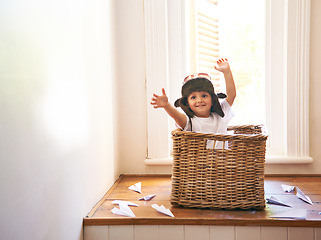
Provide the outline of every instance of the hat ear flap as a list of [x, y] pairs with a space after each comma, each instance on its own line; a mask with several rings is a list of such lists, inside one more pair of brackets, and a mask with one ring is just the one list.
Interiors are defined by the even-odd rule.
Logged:
[[176, 100], [174, 104], [175, 107], [181, 107], [184, 112], [190, 117], [193, 117], [194, 115], [194, 113], [192, 111], [189, 107], [188, 103], [187, 98], [180, 98]]
[[177, 99], [174, 103], [174, 105], [177, 109], [177, 107], [180, 107], [180, 102], [182, 98]]
[[223, 118], [225, 115], [218, 100], [218, 96], [217, 98], [216, 94], [214, 94], [212, 104], [211, 110], [212, 112], [216, 112], [217, 114]]
[[222, 93], [217, 93], [217, 97], [220, 98], [225, 98], [228, 96], [226, 94]]

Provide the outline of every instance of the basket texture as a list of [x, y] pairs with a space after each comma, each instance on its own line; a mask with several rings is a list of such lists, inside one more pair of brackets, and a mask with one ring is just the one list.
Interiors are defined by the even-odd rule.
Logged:
[[[265, 208], [264, 190], [264, 175], [266, 144], [267, 136], [262, 125], [245, 125], [243, 126], [230, 126], [228, 130], [234, 132], [231, 134], [205, 134], [176, 130], [172, 132], [173, 146], [173, 165], [172, 186], [171, 201], [172, 205], [176, 205], [193, 208], [228, 209], [261, 209]], [[223, 147], [219, 149], [214, 148], [210, 149], [206, 148], [208, 140], [214, 140], [214, 147], [217, 141], [228, 142], [228, 147]]]

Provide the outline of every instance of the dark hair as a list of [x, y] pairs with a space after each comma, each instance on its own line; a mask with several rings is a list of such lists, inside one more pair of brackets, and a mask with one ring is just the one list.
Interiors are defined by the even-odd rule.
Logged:
[[193, 92], [197, 92], [204, 91], [210, 94], [212, 98], [212, 103], [211, 112], [216, 112], [219, 116], [224, 117], [224, 113], [219, 102], [218, 98], [226, 98], [226, 94], [220, 93], [216, 95], [214, 91], [214, 87], [211, 81], [206, 78], [196, 78], [190, 80], [183, 85], [181, 91], [182, 97], [176, 100], [174, 104], [175, 107], [181, 107], [184, 112], [191, 118], [195, 115], [193, 111], [190, 108], [188, 102], [188, 96]]

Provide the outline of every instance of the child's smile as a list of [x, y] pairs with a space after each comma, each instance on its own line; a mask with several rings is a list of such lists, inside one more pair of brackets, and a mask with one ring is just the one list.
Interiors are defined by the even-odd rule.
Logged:
[[197, 117], [201, 117], [206, 118], [204, 117], [209, 117], [210, 115], [212, 104], [212, 98], [210, 94], [204, 91], [199, 91], [201, 92], [196, 91], [198, 92], [192, 92], [188, 97], [188, 103], [190, 108], [194, 113]]

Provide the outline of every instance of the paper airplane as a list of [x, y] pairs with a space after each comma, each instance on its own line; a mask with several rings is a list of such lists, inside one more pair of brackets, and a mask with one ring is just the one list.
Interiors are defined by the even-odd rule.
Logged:
[[121, 203], [123, 203], [129, 206], [134, 206], [138, 207], [139, 205], [136, 204], [129, 201], [117, 200], [115, 200], [111, 203], [115, 204], [119, 204], [118, 205]]
[[297, 192], [296, 196], [302, 200], [312, 205], [313, 205], [313, 203], [309, 197], [307, 196], [297, 187]]
[[286, 192], [292, 192], [294, 190], [295, 186], [285, 185], [286, 184], [281, 184], [281, 186], [285, 193]]
[[148, 201], [152, 199], [157, 195], [155, 194], [151, 195], [150, 195], [137, 199], [139, 200], [143, 200]]
[[286, 218], [295, 219], [306, 220], [307, 211], [304, 209], [296, 209], [288, 211], [287, 211], [274, 215], [268, 216], [271, 218]]
[[139, 182], [135, 184], [130, 186], [129, 188], [128, 186], [128, 189], [141, 193], [142, 193], [141, 190], [141, 182]]
[[160, 206], [156, 204], [154, 204], [150, 206], [159, 212], [162, 213], [171, 217], [175, 217], [174, 216], [170, 210], [165, 208], [163, 205]]
[[135, 217], [135, 215], [126, 203], [122, 202], [120, 202], [119, 205], [119, 209], [116, 207], [115, 207], [110, 211], [114, 214], [125, 216], [131, 217]]
[[266, 199], [268, 203], [270, 203], [284, 206], [289, 207], [293, 207], [283, 202], [277, 198], [273, 196], [270, 196], [272, 197]]

